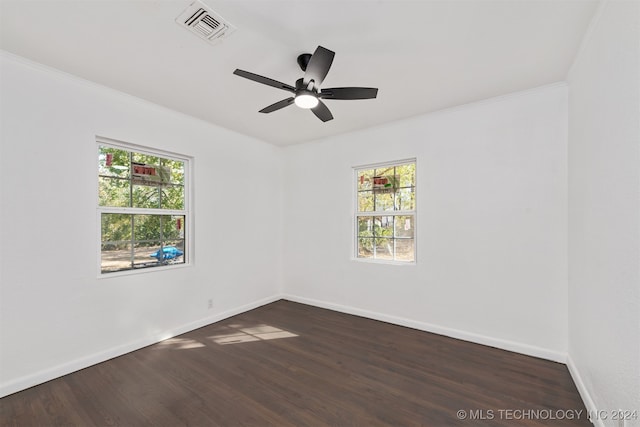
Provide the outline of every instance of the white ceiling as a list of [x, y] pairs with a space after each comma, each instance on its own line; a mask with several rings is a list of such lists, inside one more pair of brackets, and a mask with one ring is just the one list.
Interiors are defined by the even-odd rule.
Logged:
[[[282, 146], [329, 136], [563, 80], [598, 4], [596, 0], [458, 0], [424, 1], [235, 0], [231, 1], [202, 0], [238, 28], [235, 33], [219, 44], [211, 45], [176, 24], [174, 20], [193, 0], [90, 0], [62, 1], [0, 0], [0, 45], [4, 50], [236, 131]], [[257, 113], [261, 108], [288, 97], [290, 93], [231, 75], [237, 67], [293, 85], [302, 74], [295, 60], [300, 53], [312, 52], [319, 44], [337, 53], [323, 87], [358, 86], [379, 87], [377, 100], [326, 101], [335, 118], [324, 124], [310, 112], [292, 106], [270, 114]]]

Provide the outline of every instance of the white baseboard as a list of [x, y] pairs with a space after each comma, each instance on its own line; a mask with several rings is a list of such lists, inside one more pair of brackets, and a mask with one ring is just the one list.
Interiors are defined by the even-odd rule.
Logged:
[[292, 301], [319, 307], [394, 324], [463, 340], [519, 353], [560, 363], [566, 363], [566, 354], [561, 352], [513, 341], [501, 339], [429, 323], [421, 322], [405, 318], [393, 316], [357, 308], [309, 298], [288, 294], [284, 294], [281, 298]]
[[[591, 414], [598, 414], [597, 408], [595, 404], [591, 395], [585, 385], [583, 380], [577, 367], [573, 361], [570, 355], [567, 355], [567, 360], [566, 364], [573, 380], [584, 403], [586, 408], [587, 412]], [[602, 419], [592, 419], [591, 421], [595, 427], [606, 427]]]
[[132, 342], [96, 353], [22, 377], [0, 385], [0, 398], [28, 388], [88, 367], [176, 336], [245, 312], [281, 299], [281, 295], [276, 295], [265, 298], [210, 316]]

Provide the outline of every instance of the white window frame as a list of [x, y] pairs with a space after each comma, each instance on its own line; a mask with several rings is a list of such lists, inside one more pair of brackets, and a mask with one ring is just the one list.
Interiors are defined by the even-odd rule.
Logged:
[[[418, 176], [418, 163], [417, 158], [408, 158], [399, 160], [360, 165], [353, 167], [353, 199], [354, 203], [353, 207], [352, 236], [352, 261], [380, 264], [386, 264], [402, 266], [415, 266], [417, 262], [418, 246], [417, 232], [418, 228], [417, 222], [418, 202], [417, 188]], [[376, 169], [394, 166], [401, 166], [412, 163], [415, 164], [414, 203], [414, 210], [380, 211], [363, 212], [359, 211], [358, 198], [358, 179], [360, 171], [370, 169]], [[358, 257], [358, 235], [359, 231], [358, 224], [358, 217], [369, 216], [407, 216], [409, 215], [413, 216], [414, 236], [413, 234], [414, 252], [413, 261], [403, 261], [379, 259]]]
[[[95, 153], [99, 153], [99, 146], [105, 146], [152, 156], [162, 157], [172, 160], [177, 160], [184, 163], [184, 209], [180, 210], [168, 209], [101, 206], [99, 198], [99, 181], [96, 175], [96, 199], [95, 203], [97, 208], [97, 264], [98, 278], [103, 279], [135, 274], [142, 274], [189, 267], [193, 264], [194, 257], [193, 253], [194, 243], [194, 220], [191, 209], [192, 203], [192, 171], [194, 160], [191, 156], [117, 140], [96, 135]], [[185, 247], [184, 261], [183, 263], [110, 272], [102, 272], [102, 235], [101, 218], [103, 213], [108, 213], [138, 215], [181, 215], [185, 217], [184, 231]]]

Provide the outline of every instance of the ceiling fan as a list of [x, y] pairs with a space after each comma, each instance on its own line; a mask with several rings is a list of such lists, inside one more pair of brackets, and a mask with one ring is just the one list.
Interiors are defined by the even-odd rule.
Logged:
[[277, 102], [262, 109], [260, 113], [271, 113], [295, 103], [300, 108], [309, 109], [321, 120], [325, 122], [333, 119], [331, 112], [321, 99], [349, 100], [377, 98], [378, 88], [352, 87], [346, 87], [321, 89], [320, 86], [328, 73], [336, 53], [319, 45], [313, 54], [306, 53], [298, 56], [297, 61], [301, 69], [305, 72], [304, 76], [296, 81], [295, 87], [266, 77], [238, 69], [234, 70], [234, 74], [272, 87], [292, 92], [293, 96]]

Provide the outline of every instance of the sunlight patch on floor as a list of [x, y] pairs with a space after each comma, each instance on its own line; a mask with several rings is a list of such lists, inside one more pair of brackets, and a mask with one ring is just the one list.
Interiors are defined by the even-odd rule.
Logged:
[[179, 349], [188, 349], [205, 347], [205, 344], [193, 339], [181, 338], [171, 338], [158, 343], [157, 345], [162, 348]]
[[264, 324], [255, 326], [248, 327], [238, 324], [228, 326], [226, 333], [210, 336], [209, 338], [218, 344], [224, 345], [229, 344], [233, 344], [265, 340], [279, 339], [284, 338], [297, 337], [297, 335], [285, 330]]

